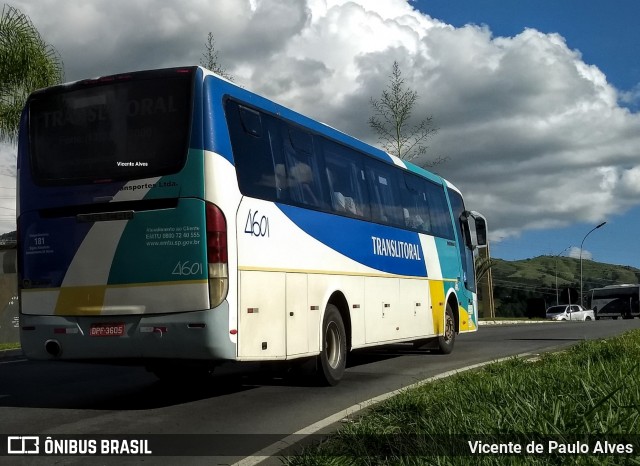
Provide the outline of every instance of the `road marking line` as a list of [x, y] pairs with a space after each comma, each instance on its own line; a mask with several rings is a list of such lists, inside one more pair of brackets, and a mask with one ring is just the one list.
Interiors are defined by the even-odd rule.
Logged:
[[27, 359], [14, 359], [16, 360], [0, 361], [0, 364], [6, 364], [20, 362], [25, 362], [29, 360]]
[[352, 406], [302, 429], [256, 452], [231, 465], [234, 466], [255, 466], [271, 457], [276, 456], [282, 451], [301, 441], [305, 437], [313, 434], [327, 427], [376, 404], [386, 400], [403, 392], [420, 386], [470, 370], [476, 369], [490, 364], [497, 363], [514, 358], [523, 358], [532, 356], [531, 352], [510, 356], [480, 363], [449, 371], [427, 378], [407, 386], [375, 397]]

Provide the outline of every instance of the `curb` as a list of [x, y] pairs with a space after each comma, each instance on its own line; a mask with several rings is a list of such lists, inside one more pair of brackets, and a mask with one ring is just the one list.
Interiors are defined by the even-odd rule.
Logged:
[[497, 325], [530, 324], [549, 323], [560, 322], [549, 319], [550, 320], [483, 320], [478, 321], [479, 326], [490, 325]]
[[13, 349], [11, 350], [0, 350], [0, 361], [4, 360], [8, 360], [21, 358], [25, 356], [24, 355], [21, 349]]

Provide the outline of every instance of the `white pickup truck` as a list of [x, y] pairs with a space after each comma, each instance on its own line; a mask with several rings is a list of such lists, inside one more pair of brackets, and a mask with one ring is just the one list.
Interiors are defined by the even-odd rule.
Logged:
[[558, 305], [549, 307], [546, 311], [546, 318], [554, 320], [562, 320], [585, 321], [595, 320], [594, 311], [585, 309], [579, 305], [571, 304], [573, 305]]

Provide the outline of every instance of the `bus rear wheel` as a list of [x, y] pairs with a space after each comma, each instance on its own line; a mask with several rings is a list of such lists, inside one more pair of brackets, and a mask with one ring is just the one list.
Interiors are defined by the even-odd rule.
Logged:
[[438, 337], [438, 347], [437, 351], [442, 354], [450, 354], [452, 351], [454, 346], [456, 334], [455, 327], [455, 320], [453, 312], [449, 303], [447, 303], [444, 316], [444, 331], [443, 335]]
[[346, 365], [346, 334], [343, 321], [339, 311], [335, 305], [328, 304], [323, 321], [322, 332], [322, 350], [318, 358], [316, 373], [320, 383], [327, 385], [333, 386], [337, 385], [343, 376]]

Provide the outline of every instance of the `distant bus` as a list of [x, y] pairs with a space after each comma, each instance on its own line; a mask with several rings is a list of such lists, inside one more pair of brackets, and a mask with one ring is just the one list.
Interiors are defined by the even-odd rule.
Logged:
[[432, 343], [444, 354], [452, 350], [456, 333], [476, 331], [478, 320], [473, 250], [486, 244], [487, 227], [482, 215], [466, 210], [461, 194], [450, 182], [237, 86], [204, 69], [189, 67], [129, 73], [76, 82], [35, 92], [29, 98], [22, 118], [18, 152], [18, 242], [22, 348], [28, 358], [139, 364], [163, 378], [208, 376], [215, 365], [227, 361], [309, 360], [321, 382], [333, 385], [341, 379], [349, 350], [394, 342]]
[[596, 320], [607, 316], [614, 319], [621, 317], [628, 319], [640, 316], [640, 285], [636, 284], [629, 284], [627, 285], [615, 285], [592, 289], [590, 292], [591, 296], [591, 307], [594, 311]]

